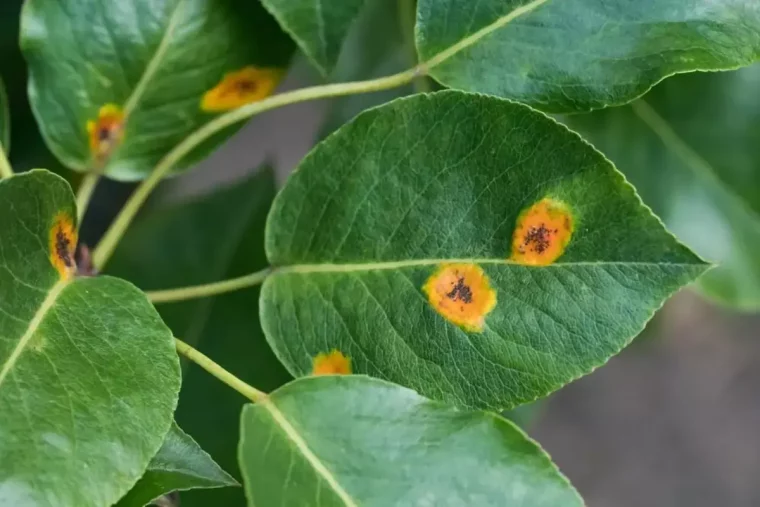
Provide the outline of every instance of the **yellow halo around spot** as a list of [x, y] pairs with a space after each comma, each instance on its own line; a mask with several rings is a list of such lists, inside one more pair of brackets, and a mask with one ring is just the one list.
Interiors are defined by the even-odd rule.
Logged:
[[252, 66], [248, 66], [240, 70], [226, 74], [220, 82], [213, 88], [205, 93], [201, 102], [201, 110], [208, 112], [218, 112], [230, 110], [266, 98], [273, 92], [284, 73], [282, 69], [268, 68], [260, 68]]
[[539, 201], [523, 211], [518, 218], [512, 241], [512, 250], [510, 259], [520, 264], [541, 266], [552, 264], [563, 254], [572, 237], [574, 225], [573, 220], [568, 206], [562, 202], [548, 197]]
[[312, 375], [348, 374], [352, 374], [351, 360], [338, 350], [334, 349], [328, 353], [319, 353], [313, 360], [313, 364]]
[[68, 279], [76, 272], [75, 251], [77, 243], [77, 232], [72, 219], [66, 212], [59, 212], [55, 217], [49, 233], [49, 257], [51, 262], [63, 279]]
[[91, 120], [87, 121], [86, 128], [88, 133], [89, 143], [91, 154], [96, 160], [102, 160], [108, 157], [115, 149], [119, 145], [123, 138], [124, 115], [120, 107], [114, 104], [106, 104], [99, 109], [97, 120]]
[[491, 288], [488, 278], [480, 266], [473, 264], [444, 264], [439, 266], [426, 282], [423, 288], [432, 307], [447, 320], [470, 332], [481, 332], [484, 327], [486, 315], [494, 309], [497, 300], [495, 290]]

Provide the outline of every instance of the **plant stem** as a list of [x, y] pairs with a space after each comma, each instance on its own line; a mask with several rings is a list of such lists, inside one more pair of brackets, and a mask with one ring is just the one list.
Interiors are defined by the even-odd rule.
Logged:
[[147, 292], [148, 298], [154, 303], [173, 302], [211, 296], [255, 286], [263, 282], [266, 277], [273, 271], [270, 267], [266, 269], [247, 275], [223, 281], [206, 284], [175, 289]]
[[0, 143], [0, 179], [4, 178], [8, 178], [14, 175], [13, 171], [6, 155], [1, 142]]
[[[398, 6], [399, 28], [401, 32], [403, 40], [403, 44], [408, 53], [411, 64], [418, 65], [418, 58], [415, 41], [416, 4], [416, 0], [398, 0]], [[428, 92], [432, 90], [429, 81], [423, 73], [419, 73], [413, 80], [414, 90], [417, 92]]]
[[266, 393], [263, 392], [244, 382], [226, 370], [196, 349], [179, 339], [175, 337], [175, 345], [178, 352], [201, 367], [215, 377], [253, 402], [260, 402], [266, 400]]
[[215, 118], [188, 136], [160, 161], [150, 175], [134, 192], [93, 253], [94, 266], [101, 271], [109, 259], [120, 239], [130, 224], [139, 209], [155, 187], [179, 161], [202, 142], [221, 130], [243, 120], [262, 112], [282, 106], [315, 99], [323, 98], [389, 89], [410, 82], [418, 73], [418, 69], [414, 68], [391, 76], [371, 80], [310, 87], [275, 95], [261, 101], [246, 105]]
[[519, 17], [532, 11], [550, 0], [532, 0], [461, 40], [427, 60], [408, 70], [389, 76], [370, 80], [309, 87], [271, 96], [263, 100], [246, 105], [217, 117], [189, 135], [162, 159], [150, 174], [135, 191], [110, 227], [93, 253], [93, 262], [95, 270], [102, 271], [124, 233], [142, 205], [156, 186], [171, 169], [202, 142], [223, 129], [262, 112], [279, 107], [315, 99], [386, 90], [409, 83], [419, 76], [424, 76], [433, 68]]
[[85, 175], [81, 182], [77, 192], [76, 201], [78, 220], [80, 225], [84, 217], [90, 201], [98, 182], [100, 178], [100, 175], [96, 173], [90, 172]]

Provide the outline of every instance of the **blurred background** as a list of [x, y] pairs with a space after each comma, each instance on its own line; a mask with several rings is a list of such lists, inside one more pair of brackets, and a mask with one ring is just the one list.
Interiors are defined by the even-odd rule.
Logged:
[[[760, 507], [760, 316], [729, 310], [726, 306], [712, 303], [688, 288], [671, 299], [632, 344], [603, 367], [515, 416], [549, 453], [581, 493], [590, 507], [714, 507]], [[409, 92], [409, 87], [379, 94], [292, 105], [257, 116], [219, 150], [193, 170], [163, 184], [151, 205], [159, 207], [182, 203], [242, 179], [267, 162], [274, 168], [280, 185], [315, 142], [363, 108]], [[405, 50], [396, 12], [378, 14], [387, 4], [374, 0], [355, 26], [332, 80], [365, 79], [409, 67], [409, 53]], [[698, 242], [707, 235], [706, 243], [733, 233], [732, 226], [715, 220], [709, 197], [672, 220], [670, 204], [684, 201], [671, 190], [688, 186], [671, 180], [663, 158], [643, 146], [635, 146], [626, 158], [643, 163], [655, 173], [637, 181], [637, 176], [621, 167], [642, 192], [643, 197], [679, 236]], [[742, 131], [730, 139], [741, 138], [752, 149], [742, 154], [716, 155], [716, 165], [727, 159], [741, 159], [746, 171], [760, 173], [760, 106], [752, 111], [747, 105], [760, 102], [758, 67], [742, 74], [742, 80], [755, 85], [721, 92], [730, 107], [752, 112], [752, 118], [733, 119], [728, 113], [711, 112], [697, 92], [692, 103], [679, 103], [682, 126], [724, 122]], [[0, 61], [10, 96], [14, 122], [12, 161], [22, 167], [43, 166], [59, 171], [75, 183], [79, 177], [60, 168], [40, 147], [38, 135], [22, 139], [19, 132], [35, 130], [23, 93], [26, 75], [17, 71], [9, 81], [7, 67], [22, 68], [18, 55], [4, 55]], [[83, 242], [94, 244], [134, 186], [104, 181], [98, 188], [82, 229]], [[715, 287], [722, 300], [748, 300], [747, 293], [760, 290], [757, 284], [747, 289], [757, 275], [740, 263], [731, 283]], [[324, 82], [299, 54], [279, 91]], [[613, 127], [630, 132], [611, 116], [592, 125], [584, 120], [568, 120], [583, 132], [611, 131]], [[760, 265], [760, 254], [743, 248], [747, 242], [734, 242], [727, 256]], [[668, 180], [673, 201], [657, 202], [656, 190]], [[2, 0], [0, 21], [12, 20], [17, 8]], [[673, 80], [680, 87], [669, 94], [688, 98], [693, 84]], [[0, 31], [0, 46], [15, 42], [15, 34], [7, 27]], [[704, 234], [707, 226], [728, 229]], [[718, 144], [720, 132], [707, 132]], [[749, 233], [738, 231], [738, 238], [749, 238]]]

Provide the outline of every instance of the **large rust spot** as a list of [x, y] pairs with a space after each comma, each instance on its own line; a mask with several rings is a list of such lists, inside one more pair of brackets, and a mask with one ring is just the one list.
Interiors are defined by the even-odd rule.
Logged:
[[423, 288], [432, 307], [447, 320], [470, 332], [479, 332], [483, 330], [485, 322], [485, 316], [496, 306], [496, 292], [491, 288], [487, 276], [477, 264], [442, 264], [429, 278]]
[[100, 108], [97, 119], [88, 121], [86, 126], [88, 131], [90, 150], [94, 159], [102, 162], [111, 155], [121, 142], [123, 138], [124, 122], [124, 115], [120, 107], [114, 104], [106, 104]]
[[216, 86], [204, 94], [201, 103], [201, 110], [209, 112], [219, 112], [234, 109], [243, 105], [261, 100], [269, 96], [274, 90], [283, 75], [283, 71], [279, 69], [249, 66], [237, 71], [226, 74]]
[[313, 360], [313, 366], [312, 375], [318, 375], [345, 374], [352, 374], [351, 360], [338, 350], [334, 349], [328, 353], [319, 353]]
[[546, 197], [522, 212], [518, 218], [512, 242], [511, 260], [520, 264], [535, 265], [548, 265], [554, 262], [562, 255], [572, 236], [573, 230], [573, 220], [567, 205], [560, 201]]
[[63, 279], [66, 279], [72, 276], [76, 271], [75, 252], [77, 241], [77, 232], [72, 219], [66, 212], [60, 212], [55, 217], [49, 235], [49, 257], [51, 262]]

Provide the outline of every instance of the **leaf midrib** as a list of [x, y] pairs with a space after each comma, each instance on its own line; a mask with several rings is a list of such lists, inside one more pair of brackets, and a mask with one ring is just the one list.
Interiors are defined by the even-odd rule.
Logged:
[[597, 261], [557, 262], [544, 266], [522, 264], [508, 259], [480, 258], [445, 258], [443, 259], [412, 259], [400, 261], [392, 261], [369, 263], [348, 263], [296, 264], [276, 267], [273, 275], [284, 273], [300, 273], [374, 271], [401, 269], [409, 267], [445, 264], [484, 264], [518, 266], [528, 269], [565, 268], [576, 266], [648, 266], [699, 267], [706, 266], [710, 264], [698, 262], [689, 263], [622, 261]]
[[61, 292], [71, 283], [71, 279], [62, 279], [52, 286], [43, 300], [24, 333], [20, 338], [16, 346], [3, 364], [0, 370], [0, 387], [7, 376], [8, 376], [22, 354], [28, 346], [37, 330], [45, 318], [50, 309], [54, 306]]
[[313, 452], [305, 441], [298, 432], [291, 424], [270, 398], [265, 398], [256, 404], [261, 406], [269, 413], [276, 424], [280, 427], [287, 437], [296, 447], [301, 454], [310, 464], [317, 474], [319, 474], [347, 507], [358, 507], [358, 504], [340, 484], [332, 473]]

